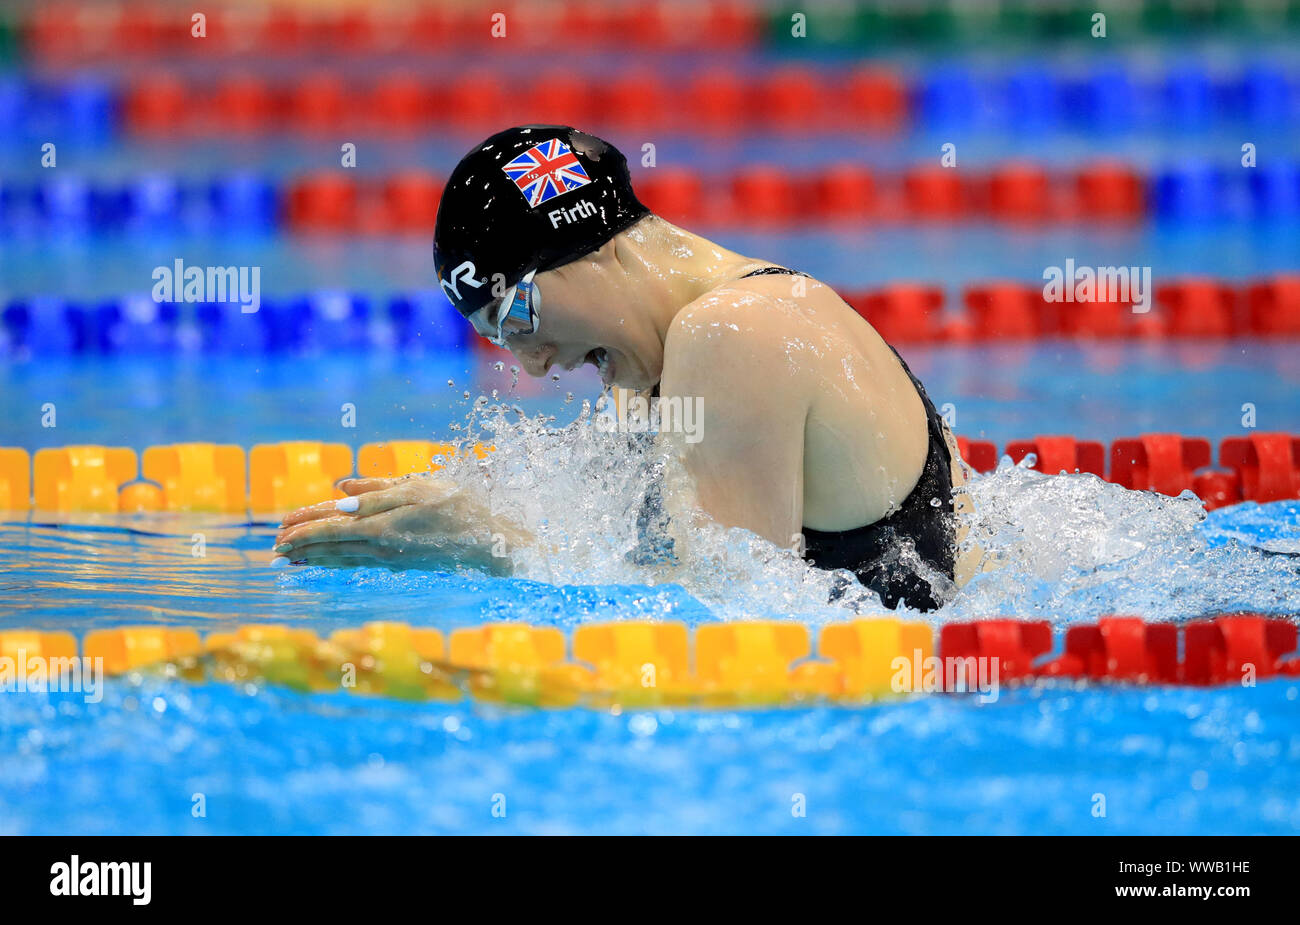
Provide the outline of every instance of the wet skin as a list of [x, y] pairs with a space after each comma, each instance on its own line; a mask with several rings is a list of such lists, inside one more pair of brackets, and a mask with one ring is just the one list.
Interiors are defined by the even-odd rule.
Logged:
[[[596, 365], [606, 384], [644, 391], [658, 384], [661, 398], [696, 402], [703, 414], [696, 443], [667, 433], [695, 484], [699, 509], [721, 525], [747, 529], [784, 548], [796, 547], [802, 527], [835, 532], [870, 524], [896, 510], [917, 482], [929, 448], [923, 403], [893, 353], [873, 328], [827, 286], [809, 278], [776, 274], [740, 279], [745, 273], [771, 263], [743, 257], [651, 215], [588, 256], [535, 277], [543, 296], [538, 331], [505, 342], [528, 374], [540, 378], [554, 369]], [[450, 559], [498, 571], [508, 568], [508, 558], [483, 556], [484, 535], [509, 533], [512, 542], [529, 543], [526, 529], [492, 518], [483, 495], [435, 475], [409, 479], [354, 479], [341, 486], [361, 507], [349, 512], [330, 502], [298, 510], [285, 519], [275, 545], [278, 560], [313, 564], [415, 566]], [[954, 486], [967, 481], [951, 437]], [[958, 580], [961, 584], [971, 565], [959, 561]]]

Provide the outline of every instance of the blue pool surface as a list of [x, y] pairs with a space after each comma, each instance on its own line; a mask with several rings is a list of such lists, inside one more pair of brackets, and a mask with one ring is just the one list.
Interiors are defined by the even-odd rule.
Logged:
[[[1269, 680], [1251, 688], [1182, 689], [1060, 685], [1002, 692], [996, 703], [954, 695], [867, 706], [762, 710], [552, 711], [382, 699], [184, 682], [145, 676], [108, 680], [101, 703], [70, 694], [0, 693], [0, 833], [182, 833], [568, 833], [1276, 833], [1300, 833], [1300, 680]], [[262, 620], [309, 627], [321, 634], [382, 618], [442, 629], [516, 620], [568, 629], [594, 620], [669, 619], [695, 625], [721, 619], [782, 616], [770, 603], [734, 586], [728, 613], [678, 585], [554, 583], [473, 573], [267, 568], [272, 528], [229, 518], [166, 515], [54, 525], [36, 514], [0, 525], [0, 628], [93, 629], [150, 622], [217, 630]], [[59, 404], [57, 434], [14, 412], [2, 421], [0, 444], [49, 445], [132, 436], [131, 444], [201, 438], [242, 442], [300, 437], [348, 441], [444, 434], [467, 413], [463, 390], [508, 389], [508, 373], [471, 360], [318, 356], [294, 360], [214, 359], [149, 362], [123, 358], [9, 365], [2, 374], [12, 410]], [[999, 440], [1048, 430], [1114, 436], [1114, 421], [1219, 436], [1240, 431], [1240, 402], [1255, 399], [1262, 417], [1294, 430], [1297, 387], [1285, 347], [1244, 345], [1059, 347], [909, 351], [937, 399], [957, 404], [960, 429]], [[1227, 509], [1180, 533], [1181, 514], [1152, 525], [1152, 549], [1112, 566], [1119, 574], [1103, 582], [1042, 557], [1035, 580], [1004, 599], [981, 594], [1013, 614], [1051, 618], [1061, 626], [1112, 611], [1111, 603], [1143, 601], [1144, 587], [1185, 619], [1205, 602], [1293, 615], [1300, 609], [1300, 568], [1291, 557], [1254, 554], [1250, 546], [1300, 549], [1300, 506], [1286, 503]], [[519, 402], [567, 422], [576, 412], [566, 393], [593, 394], [590, 375], [544, 382]], [[334, 410], [346, 399], [361, 409], [356, 432], [340, 432]], [[1124, 492], [1088, 488], [1095, 505], [1123, 504]], [[1272, 596], [1227, 583], [1242, 566], [1246, 583], [1268, 582]], [[802, 617], [813, 626], [845, 616], [813, 609]], [[195, 531], [206, 536], [206, 557], [191, 554]], [[1112, 540], [1133, 542], [1119, 515]], [[200, 793], [206, 816], [191, 814]]]
[[[100, 703], [69, 694], [0, 693], [0, 833], [968, 833], [1300, 833], [1300, 679], [1207, 689], [1059, 685], [1003, 692], [995, 703], [953, 695], [855, 707], [698, 711], [527, 710], [189, 683], [146, 676], [109, 680]], [[616, 619], [678, 620], [692, 626], [720, 619], [795, 617], [811, 627], [847, 617], [803, 596], [797, 577], [751, 570], [741, 551], [723, 550], [720, 561], [755, 580], [702, 589], [630, 579], [613, 569], [505, 579], [464, 572], [270, 570], [271, 527], [234, 518], [52, 519], [37, 515], [0, 522], [0, 628], [86, 631], [147, 622], [222, 631], [244, 622], [282, 622], [326, 633], [372, 620], [402, 620], [443, 630], [507, 620], [564, 628]], [[599, 390], [590, 370], [510, 389], [510, 374], [479, 354], [320, 350], [303, 354], [12, 355], [0, 344], [0, 446], [43, 447], [88, 443], [135, 447], [192, 440], [242, 444], [305, 438], [347, 443], [461, 437], [475, 397], [493, 392], [564, 427]], [[1195, 502], [1152, 501], [1082, 479], [1033, 482], [994, 474], [983, 495], [1008, 521], [998, 539], [1026, 564], [981, 577], [961, 603], [930, 622], [1005, 614], [1052, 620], [1059, 629], [1116, 610], [1169, 620], [1240, 608], [1293, 617], [1300, 612], [1300, 571], [1291, 557], [1255, 551], [1300, 549], [1297, 505], [1241, 506], [1200, 521]], [[998, 442], [1060, 432], [1105, 441], [1157, 430], [1220, 439], [1247, 433], [1247, 405], [1259, 430], [1300, 433], [1300, 371], [1295, 343], [1237, 342], [899, 346], [959, 434]], [[1128, 228], [898, 225], [864, 229], [700, 229], [733, 249], [804, 270], [846, 290], [910, 280], [942, 283], [955, 306], [964, 286], [993, 279], [1040, 282], [1044, 266], [1150, 265], [1155, 282], [1204, 273], [1237, 283], [1296, 268], [1300, 225], [1274, 221]], [[149, 228], [107, 237], [20, 235], [0, 241], [0, 302], [39, 294], [90, 302], [148, 293], [157, 265], [259, 265], [266, 299], [330, 289], [384, 298], [433, 286], [428, 237], [187, 236]], [[767, 137], [716, 144], [663, 137], [659, 164], [719, 172], [738, 162], [774, 161], [801, 171], [852, 158], [887, 170], [937, 157], [940, 144], [955, 139], [965, 167], [1022, 157], [1064, 169], [1106, 152], [1150, 171], [1188, 157], [1233, 164], [1242, 131], [1134, 124], [1097, 137], [1076, 125], [1041, 132], [977, 123], [925, 126], [892, 139]], [[246, 167], [279, 181], [321, 162], [316, 144], [278, 137], [231, 145], [114, 142], [79, 160], [61, 147], [61, 167], [101, 182], [121, 182], [149, 167], [195, 180]], [[362, 177], [416, 165], [444, 173], [476, 139], [454, 136], [363, 145]], [[1295, 132], [1251, 125], [1262, 157], [1296, 160]], [[6, 180], [43, 180], [25, 143], [0, 150]], [[539, 453], [535, 480], [552, 478], [568, 459]], [[194, 533], [205, 534], [206, 556], [193, 556]], [[343, 406], [354, 406], [356, 427], [343, 427]], [[591, 493], [568, 484], [575, 507]], [[631, 151], [640, 141], [610, 136]]]
[[[1253, 689], [1060, 689], [1008, 692], [996, 704], [949, 696], [862, 708], [745, 712], [544, 712], [369, 701], [346, 695], [313, 696], [151, 680], [111, 685], [98, 705], [34, 694], [0, 698], [0, 833], [540, 833], [1029, 834], [1294, 833], [1300, 830], [1300, 682], [1271, 680]], [[207, 816], [192, 815], [200, 793]]]
[[[495, 390], [508, 398], [512, 374], [472, 353], [411, 355], [349, 353], [261, 357], [206, 356], [56, 357], [0, 365], [0, 387], [6, 412], [0, 416], [0, 446], [44, 447], [86, 443], [143, 447], [160, 442], [209, 441], [244, 445], [292, 439], [314, 439], [353, 444], [396, 439], [448, 439], [450, 425], [464, 422], [475, 398]], [[1105, 442], [1146, 432], [1177, 432], [1212, 439], [1244, 434], [1243, 405], [1253, 405], [1255, 427], [1262, 431], [1295, 431], [1300, 398], [1300, 371], [1294, 344], [1242, 341], [1152, 344], [1051, 342], [974, 348], [903, 345], [900, 350], [939, 408], [949, 403], [956, 433], [998, 442], [1060, 432]], [[520, 379], [516, 399], [528, 412], [550, 414], [565, 424], [600, 390], [597, 376], [589, 369], [560, 374], [559, 381]], [[355, 405], [355, 427], [342, 427], [344, 403]], [[47, 402], [55, 404], [55, 427], [41, 427]]]

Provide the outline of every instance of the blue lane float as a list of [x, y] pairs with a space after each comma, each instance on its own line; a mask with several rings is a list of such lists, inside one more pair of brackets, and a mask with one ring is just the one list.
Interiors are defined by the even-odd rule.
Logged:
[[[1127, 130], [1153, 125], [1175, 129], [1198, 129], [1213, 123], [1246, 124], [1263, 129], [1277, 129], [1296, 117], [1300, 76], [1291, 62], [1247, 60], [1228, 68], [1213, 68], [1204, 60], [1177, 59], [1155, 73], [1136, 73], [1126, 60], [1101, 59], [1079, 74], [1048, 58], [996, 69], [951, 65], [919, 73], [910, 80], [909, 93], [917, 123], [929, 130], [959, 127], [991, 118], [995, 124], [1035, 129], [1042, 124], [1069, 124], [1073, 113], [1086, 112], [1092, 129]], [[56, 140], [79, 146], [109, 143], [124, 133], [128, 85], [83, 73], [59, 82], [31, 81], [16, 77], [0, 77], [0, 122], [26, 140]], [[1053, 85], [1068, 93], [1052, 93]]]
[[364, 295], [339, 291], [323, 291], [286, 298], [262, 298], [257, 311], [243, 312], [239, 304], [157, 302], [145, 294], [90, 303], [47, 296], [13, 298], [0, 311], [0, 345], [9, 354], [40, 356], [75, 354], [144, 354], [182, 350], [227, 354], [308, 353], [377, 349], [419, 353], [459, 354], [471, 347], [471, 329], [438, 291], [403, 293], [378, 303]]

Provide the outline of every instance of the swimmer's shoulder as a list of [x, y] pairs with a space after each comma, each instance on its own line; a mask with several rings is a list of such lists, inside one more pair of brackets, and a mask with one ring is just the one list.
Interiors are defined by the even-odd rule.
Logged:
[[702, 377], [715, 381], [721, 386], [740, 385], [756, 375], [783, 377], [789, 373], [788, 351], [791, 326], [779, 309], [780, 300], [764, 293], [729, 285], [706, 293], [679, 310], [668, 330], [664, 350], [664, 377], [671, 380], [680, 377], [696, 383]]
[[665, 341], [665, 352], [679, 351], [697, 358], [705, 358], [725, 350], [761, 351], [774, 335], [778, 335], [785, 326], [778, 310], [780, 300], [762, 292], [729, 284], [705, 293], [679, 310], [669, 327]]

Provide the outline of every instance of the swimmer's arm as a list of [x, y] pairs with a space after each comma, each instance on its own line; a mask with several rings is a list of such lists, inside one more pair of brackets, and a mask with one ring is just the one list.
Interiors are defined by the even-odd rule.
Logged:
[[665, 345], [665, 367], [660, 386], [661, 414], [665, 401], [697, 402], [699, 420], [694, 435], [667, 428], [664, 439], [676, 448], [695, 484], [698, 503], [704, 512], [722, 526], [744, 528], [780, 546], [797, 549], [802, 528], [804, 432], [808, 403], [779, 338], [763, 325], [753, 323], [757, 306], [716, 304], [686, 308], [674, 323]]

